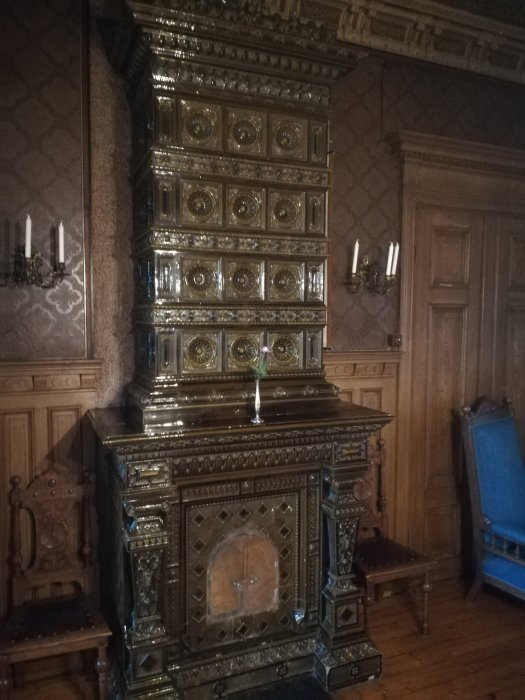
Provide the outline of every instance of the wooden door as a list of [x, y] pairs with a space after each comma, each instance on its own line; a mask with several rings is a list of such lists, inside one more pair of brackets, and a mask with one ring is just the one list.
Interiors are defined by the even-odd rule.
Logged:
[[396, 458], [396, 537], [436, 558], [439, 564], [437, 574], [446, 575], [459, 571], [461, 518], [459, 494], [459, 458], [454, 430], [454, 417], [463, 405], [471, 404], [477, 396], [488, 394], [499, 400], [506, 396], [513, 400], [522, 435], [525, 439], [525, 183], [525, 151], [410, 132], [400, 132], [393, 142], [402, 160], [402, 250], [400, 284], [400, 332], [403, 342], [399, 371], [398, 416], [398, 448]]
[[442, 562], [441, 573], [452, 573], [458, 569], [460, 553], [460, 514], [459, 510], [457, 452], [453, 429], [453, 412], [476, 397], [479, 379], [480, 349], [482, 326], [482, 277], [484, 241], [483, 214], [451, 207], [419, 206], [416, 213], [415, 229], [414, 300], [411, 335], [412, 355], [411, 438], [409, 463], [412, 469], [409, 523], [410, 544]]

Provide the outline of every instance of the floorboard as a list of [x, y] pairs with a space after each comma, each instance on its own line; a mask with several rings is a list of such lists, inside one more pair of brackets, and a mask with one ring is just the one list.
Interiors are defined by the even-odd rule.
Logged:
[[[507, 596], [493, 589], [484, 588], [475, 603], [465, 601], [463, 587], [458, 581], [435, 582], [431, 596], [430, 619], [430, 634], [425, 638], [417, 632], [413, 605], [406, 594], [401, 593], [377, 602], [369, 614], [368, 627], [370, 636], [383, 654], [383, 674], [380, 679], [338, 690], [332, 693], [332, 700], [399, 700], [405, 698], [413, 700], [523, 700], [525, 696], [525, 603]], [[49, 680], [17, 689], [10, 697], [14, 700], [96, 700], [95, 690], [84, 677], [76, 675]], [[299, 695], [285, 684], [280, 690], [265, 690], [260, 696], [261, 700], [278, 700], [282, 698], [297, 700], [318, 699], [314, 691], [304, 679], [298, 687]], [[255, 692], [252, 699], [260, 699]]]
[[416, 632], [414, 612], [407, 595], [401, 594], [380, 601], [372, 607], [368, 622], [369, 634], [383, 654], [383, 675], [378, 680], [339, 690], [333, 694], [333, 700], [395, 700], [406, 698], [413, 700], [524, 700], [525, 693], [525, 603], [490, 588], [483, 588], [476, 601], [471, 603], [465, 600], [463, 587], [458, 581], [441, 581], [435, 583], [431, 596], [430, 619], [430, 633], [426, 638]]

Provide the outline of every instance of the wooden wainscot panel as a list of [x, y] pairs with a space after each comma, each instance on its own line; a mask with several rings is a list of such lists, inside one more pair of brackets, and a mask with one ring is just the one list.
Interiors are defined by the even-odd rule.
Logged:
[[[80, 472], [81, 467], [92, 463], [93, 450], [88, 434], [83, 428], [83, 419], [85, 412], [96, 405], [96, 384], [101, 362], [92, 360], [73, 360], [15, 363], [0, 363], [0, 564], [3, 572], [8, 571], [10, 515], [8, 499], [10, 480], [13, 475], [19, 475], [24, 486], [36, 475], [52, 464], [63, 470]], [[4, 615], [7, 605], [6, 576], [0, 578], [0, 615]]]
[[511, 232], [510, 251], [509, 255], [511, 263], [510, 276], [510, 285], [513, 290], [517, 289], [521, 291], [525, 290], [525, 222], [519, 222], [519, 229]]
[[[346, 352], [329, 352], [324, 355], [324, 367], [327, 379], [335, 384], [341, 391], [341, 399], [348, 402], [387, 412], [395, 416], [397, 412], [397, 403], [398, 369], [401, 353], [396, 351]], [[382, 429], [380, 437], [384, 442], [380, 460], [376, 448], [377, 442], [374, 438], [371, 442], [370, 457], [374, 464], [361, 485], [360, 498], [368, 499], [368, 513], [361, 519], [362, 527], [382, 526], [384, 533], [402, 540], [404, 533], [399, 533], [396, 521], [397, 502], [404, 500], [408, 485], [398, 483], [396, 462], [397, 440], [397, 426], [395, 419]]]

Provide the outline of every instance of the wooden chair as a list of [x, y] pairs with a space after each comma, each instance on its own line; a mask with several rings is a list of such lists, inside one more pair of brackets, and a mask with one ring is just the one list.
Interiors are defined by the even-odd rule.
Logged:
[[429, 630], [429, 615], [430, 571], [435, 562], [425, 556], [382, 535], [381, 530], [386, 521], [386, 503], [382, 490], [382, 473], [384, 441], [380, 439], [369, 445], [370, 466], [360, 498], [366, 497], [366, 513], [362, 521], [362, 535], [357, 543], [354, 562], [356, 571], [364, 583], [364, 599], [367, 609], [375, 602], [377, 592], [381, 585], [403, 580], [409, 585], [414, 580], [422, 580], [422, 613], [419, 625], [420, 633], [427, 635]]
[[429, 627], [429, 593], [431, 589], [430, 578], [430, 570], [434, 562], [425, 556], [390, 539], [379, 535], [359, 540], [356, 547], [355, 567], [357, 571], [365, 581], [365, 605], [370, 606], [375, 602], [376, 585], [404, 580], [408, 583], [414, 579], [421, 579], [423, 603], [422, 616], [419, 626], [421, 634], [428, 635]]
[[483, 581], [525, 601], [525, 467], [518, 431], [509, 401], [504, 401], [501, 406], [487, 397], [480, 397], [472, 408], [464, 408], [462, 412], [462, 435], [471, 508], [474, 557], [474, 574], [472, 586], [468, 594], [469, 599], [476, 597]]
[[[70, 476], [49, 470], [35, 478], [25, 490], [20, 488], [20, 478], [16, 476], [11, 479], [10, 501], [12, 509], [13, 573], [11, 581], [12, 610], [0, 632], [0, 697], [9, 696], [11, 666], [18, 663], [92, 649], [98, 651], [95, 666], [98, 673], [99, 697], [103, 699], [107, 698], [107, 673], [108, 669], [107, 648], [110, 631], [100, 614], [93, 599], [85, 593], [90, 577], [89, 495], [91, 490], [89, 482], [78, 485]], [[29, 564], [23, 571], [22, 566], [23, 551], [28, 552]], [[22, 521], [23, 511], [29, 512], [29, 521]]]

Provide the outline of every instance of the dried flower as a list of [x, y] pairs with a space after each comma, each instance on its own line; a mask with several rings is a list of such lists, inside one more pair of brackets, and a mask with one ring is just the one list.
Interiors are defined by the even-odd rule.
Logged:
[[267, 376], [268, 370], [268, 365], [267, 356], [269, 352], [269, 348], [267, 346], [263, 346], [260, 350], [259, 357], [256, 364], [251, 366], [250, 369], [255, 379], [262, 379]]

